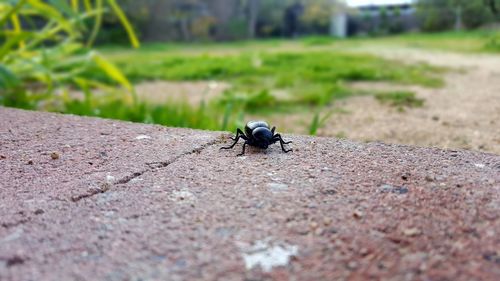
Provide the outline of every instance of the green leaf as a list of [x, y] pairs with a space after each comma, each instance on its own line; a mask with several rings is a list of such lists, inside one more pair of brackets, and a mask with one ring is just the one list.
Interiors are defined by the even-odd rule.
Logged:
[[91, 52], [90, 56], [100, 69], [106, 73], [106, 75], [130, 91], [133, 91], [133, 87], [129, 81], [116, 66], [95, 52]]
[[118, 17], [120, 21], [124, 27], [129, 37], [129, 39], [131, 43], [134, 48], [139, 48], [140, 44], [136, 36], [132, 26], [128, 20], [124, 13], [115, 0], [108, 0], [108, 2], [114, 12]]
[[16, 47], [15, 46], [19, 43], [33, 36], [33, 32], [22, 32], [8, 37], [7, 41], [4, 42], [0, 49], [0, 61], [8, 54], [15, 51]]
[[65, 14], [71, 17], [76, 17], [77, 15], [71, 7], [66, 1], [67, 0], [49, 0], [48, 2], [54, 7], [61, 11]]
[[0, 28], [3, 27], [3, 26], [11, 16], [15, 14], [26, 2], [28, 0], [21, 0], [8, 12], [0, 18]]
[[0, 89], [7, 90], [5, 89], [13, 88], [19, 85], [20, 83], [19, 79], [8, 69], [4, 66], [5, 65], [0, 64]]
[[96, 14], [95, 20], [91, 35], [89, 37], [87, 44], [88, 47], [92, 46], [97, 36], [100, 29], [102, 23], [103, 5], [103, 0], [96, 0], [96, 10], [102, 11], [101, 12]]
[[28, 0], [28, 2], [32, 8], [39, 12], [41, 16], [42, 15], [49, 19], [54, 20], [60, 25], [62, 29], [66, 31], [67, 33], [72, 35], [76, 35], [76, 30], [72, 25], [58, 10], [51, 6], [39, 0]]

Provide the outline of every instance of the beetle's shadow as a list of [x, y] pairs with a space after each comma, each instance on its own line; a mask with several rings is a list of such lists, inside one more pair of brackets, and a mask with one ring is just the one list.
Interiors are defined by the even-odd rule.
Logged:
[[[241, 155], [240, 154], [232, 155], [234, 154], [234, 150], [229, 150], [227, 154], [224, 155], [229, 156], [234, 156], [241, 157], [257, 155], [267, 156], [271, 155], [276, 154], [279, 152], [279, 147], [270, 147], [266, 149], [261, 148], [247, 145], [246, 147], [245, 154]], [[235, 150], [242, 149], [242, 144], [238, 145], [240, 146], [234, 146]], [[229, 153], [231, 151], [233, 151], [233, 153]]]

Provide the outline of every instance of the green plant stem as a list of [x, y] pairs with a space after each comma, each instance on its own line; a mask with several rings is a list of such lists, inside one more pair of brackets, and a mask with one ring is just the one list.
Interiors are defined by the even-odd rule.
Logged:
[[17, 12], [27, 1], [28, 0], [20, 0], [10, 11], [1, 18], [0, 19], [0, 28], [2, 28], [11, 16]]

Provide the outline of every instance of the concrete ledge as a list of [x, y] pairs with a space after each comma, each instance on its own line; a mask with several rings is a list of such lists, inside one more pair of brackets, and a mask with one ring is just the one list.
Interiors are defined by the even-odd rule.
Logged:
[[348, 279], [498, 280], [500, 276], [500, 156], [466, 151], [453, 151], [376, 143], [363, 144], [345, 140], [284, 135], [293, 141], [293, 153], [283, 154], [277, 144], [266, 151], [249, 149], [245, 157], [235, 157], [242, 147], [224, 151], [218, 149], [228, 138], [226, 133], [180, 129], [90, 118], [0, 108], [0, 280], [325, 280]]

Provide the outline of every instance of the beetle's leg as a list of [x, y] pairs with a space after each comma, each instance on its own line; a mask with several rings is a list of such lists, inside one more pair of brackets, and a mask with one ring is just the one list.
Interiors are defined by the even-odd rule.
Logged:
[[232, 136], [231, 138], [234, 142], [241, 134], [241, 136], [245, 136], [245, 134], [240, 130], [242, 129], [237, 128], [237, 132], [235, 137], [233, 138]]
[[274, 133], [276, 128], [274, 125], [271, 130], [271, 131], [274, 137]]
[[276, 134], [273, 136], [273, 140], [275, 138], [277, 140], [278, 140], [283, 143], [286, 144], [292, 143], [292, 141], [285, 142], [282, 138], [280, 134], [278, 134], [280, 133]]
[[285, 142], [282, 138], [280, 134], [276, 134], [275, 136], [274, 134], [273, 141], [280, 141], [280, 145], [282, 149], [282, 151], [286, 153], [292, 151], [292, 149], [285, 150], [287, 149], [284, 148], [284, 144], [288, 144], [292, 142], [291, 141], [287, 142]]
[[236, 156], [240, 156], [244, 155], [245, 151], [245, 147], [247, 143], [247, 142], [246, 140], [243, 144], [242, 152]]
[[226, 147], [222, 147], [219, 149], [232, 149], [238, 142], [240, 138], [241, 137], [239, 137], [235, 139], [232, 145]]
[[236, 137], [232, 140], [234, 140], [234, 143], [231, 145], [227, 147], [222, 147], [219, 149], [231, 149], [236, 145], [240, 138], [244, 139], [246, 141], [249, 139], [242, 133], [240, 129], [237, 130], [237, 134]]
[[291, 151], [292, 151], [292, 149], [288, 149], [288, 150], [285, 149], [283, 144], [285, 143], [281, 142], [280, 141], [280, 145], [281, 147], [283, 152], [287, 153]]

